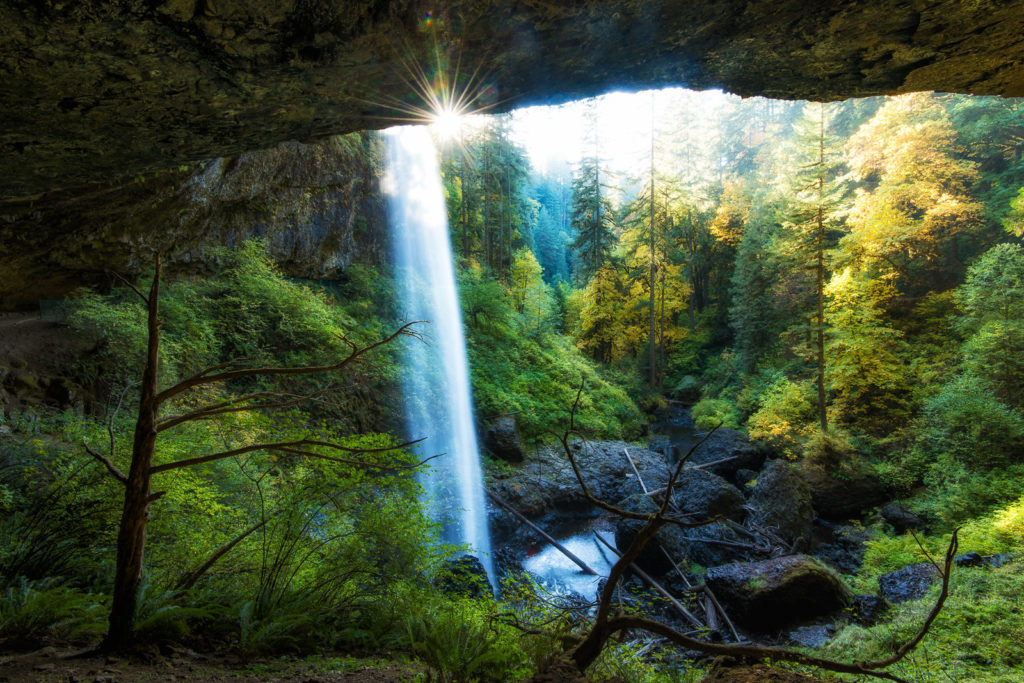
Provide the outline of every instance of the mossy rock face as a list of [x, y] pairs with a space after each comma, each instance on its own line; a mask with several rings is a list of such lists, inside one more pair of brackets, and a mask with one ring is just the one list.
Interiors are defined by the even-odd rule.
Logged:
[[760, 630], [779, 628], [803, 619], [828, 615], [847, 606], [852, 599], [852, 594], [835, 572], [807, 555], [793, 555], [759, 562], [736, 563], [708, 569], [705, 581], [723, 603], [730, 615], [745, 626]]

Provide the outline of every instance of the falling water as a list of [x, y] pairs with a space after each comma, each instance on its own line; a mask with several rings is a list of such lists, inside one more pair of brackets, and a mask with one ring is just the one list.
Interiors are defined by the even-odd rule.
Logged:
[[443, 454], [421, 478], [432, 517], [441, 524], [443, 542], [468, 545], [482, 561], [493, 586], [494, 580], [477, 442], [473, 418], [465, 343], [455, 282], [444, 197], [435, 147], [426, 127], [398, 127], [384, 133], [388, 151], [385, 183], [396, 268], [405, 319], [430, 321], [418, 326], [425, 343], [410, 339], [406, 345], [403, 373], [407, 424], [411, 438], [427, 437], [420, 447], [425, 456]]

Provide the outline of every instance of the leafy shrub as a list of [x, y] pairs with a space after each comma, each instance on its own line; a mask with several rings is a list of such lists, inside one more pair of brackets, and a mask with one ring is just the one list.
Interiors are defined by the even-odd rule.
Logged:
[[704, 398], [694, 405], [692, 409], [692, 416], [695, 424], [698, 428], [706, 430], [716, 427], [721, 423], [724, 428], [737, 429], [739, 425], [739, 416], [735, 404], [731, 401], [726, 399]]
[[774, 382], [762, 395], [761, 406], [748, 420], [748, 427], [751, 437], [764, 440], [789, 457], [794, 459], [801, 453], [806, 439], [817, 430], [817, 416], [815, 398], [815, 387], [810, 380], [794, 382], [782, 377]]

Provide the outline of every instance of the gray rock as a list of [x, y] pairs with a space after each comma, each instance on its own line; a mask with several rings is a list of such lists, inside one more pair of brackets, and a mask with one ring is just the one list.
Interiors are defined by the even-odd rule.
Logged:
[[888, 606], [884, 599], [873, 595], [859, 594], [854, 596], [851, 606], [851, 610], [854, 618], [857, 623], [864, 626], [870, 626], [877, 622]]
[[882, 518], [891, 525], [896, 533], [901, 534], [910, 529], [919, 530], [924, 526], [921, 518], [901, 503], [896, 502], [892, 502], [882, 507], [881, 512]]
[[[733, 458], [733, 459], [707, 469], [712, 472], [728, 479], [732, 479], [739, 469], [760, 470], [766, 459], [767, 452], [763, 445], [752, 442], [738, 431], [723, 428], [717, 430], [691, 455], [690, 462], [694, 464], [703, 464]], [[677, 453], [677, 457], [681, 457], [685, 452]]]
[[[683, 562], [686, 556], [678, 529], [673, 526], [664, 526], [645, 546], [635, 562], [640, 568], [653, 575], [660, 575], [668, 573], [673, 569], [672, 563], [666, 555], [666, 551], [675, 562]], [[619, 552], [625, 552], [634, 541], [638, 532], [644, 525], [644, 521], [620, 518], [615, 522], [615, 544]], [[655, 513], [659, 507], [650, 497], [643, 494], [637, 494], [619, 502], [618, 507], [632, 512]]]
[[899, 603], [911, 600], [921, 599], [927, 594], [929, 587], [939, 579], [939, 570], [930, 563], [915, 563], [881, 576], [878, 580], [881, 593], [890, 602]]
[[979, 566], [984, 562], [984, 558], [977, 552], [972, 551], [967, 553], [956, 555], [954, 559], [956, 566], [963, 567], [972, 567]]
[[988, 564], [993, 567], [996, 568], [1002, 567], [1010, 562], [1014, 559], [1014, 555], [1007, 553], [1000, 553], [985, 558]]
[[769, 463], [758, 477], [757, 484], [749, 501], [751, 509], [750, 520], [753, 524], [772, 529], [786, 542], [793, 543], [802, 537], [805, 541], [810, 540], [815, 513], [811, 503], [811, 494], [807, 483], [796, 466], [781, 460], [776, 460]]
[[757, 480], [758, 472], [750, 469], [740, 468], [736, 473], [734, 479], [735, 483], [746, 496], [752, 493]]
[[887, 500], [889, 493], [885, 484], [872, 475], [867, 474], [845, 477], [841, 479], [835, 477], [824, 469], [816, 466], [803, 466], [802, 471], [810, 489], [813, 508], [819, 517], [834, 520], [845, 520], [860, 516], [865, 509], [874, 508]]
[[833, 571], [811, 557], [804, 555], [794, 555], [757, 562], [739, 563], [709, 568], [706, 574], [706, 581], [733, 619], [747, 627], [760, 630], [769, 630], [786, 626], [801, 619], [824, 616], [846, 607], [852, 599], [851, 592]]
[[719, 476], [701, 469], [684, 468], [677, 479], [673, 491], [672, 502], [685, 514], [690, 515], [693, 520], [708, 519], [719, 515], [741, 522], [747, 513], [744, 508], [745, 499], [738, 489]]
[[818, 648], [825, 644], [834, 634], [836, 630], [833, 625], [811, 625], [797, 628], [789, 633], [789, 639], [791, 643], [797, 646], [809, 648]]
[[502, 416], [495, 419], [485, 433], [484, 445], [489, 452], [501, 459], [511, 463], [519, 463], [525, 459], [526, 454], [515, 418], [511, 416]]

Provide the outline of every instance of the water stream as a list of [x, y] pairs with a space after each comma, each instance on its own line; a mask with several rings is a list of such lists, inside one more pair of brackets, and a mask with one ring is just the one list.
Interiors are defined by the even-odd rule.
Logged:
[[424, 341], [408, 339], [404, 347], [403, 385], [409, 438], [427, 438], [418, 448], [423, 457], [441, 454], [422, 477], [428, 507], [433, 518], [441, 524], [441, 541], [469, 546], [483, 564], [493, 586], [494, 578], [477, 440], [473, 418], [466, 349], [456, 287], [443, 190], [435, 146], [426, 127], [398, 127], [386, 131], [387, 159], [384, 190], [387, 196], [395, 266], [404, 319], [429, 322], [416, 326]]

